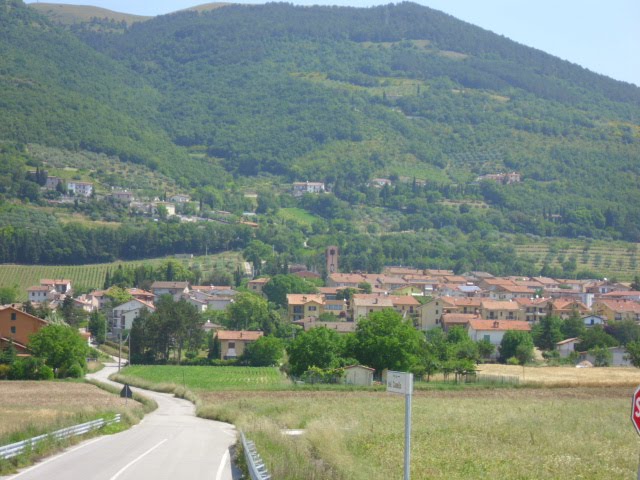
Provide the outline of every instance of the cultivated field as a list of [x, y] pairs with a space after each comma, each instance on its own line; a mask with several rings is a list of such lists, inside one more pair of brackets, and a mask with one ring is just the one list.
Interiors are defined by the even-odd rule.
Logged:
[[[119, 265], [128, 266], [135, 266], [143, 264], [157, 265], [173, 257], [164, 257], [141, 261], [121, 262], [75, 266], [10, 265], [0, 265], [0, 287], [18, 285], [19, 300], [24, 302], [27, 298], [26, 288], [39, 284], [39, 280], [43, 278], [58, 279], [62, 278], [70, 279], [76, 289], [98, 289], [103, 287], [107, 271], [114, 271]], [[177, 260], [187, 266], [199, 266], [204, 279], [215, 270], [233, 272], [236, 268], [240, 261], [240, 254], [233, 252], [226, 252], [220, 254], [190, 258], [178, 258]]]
[[[562, 479], [566, 478], [613, 479], [632, 478], [637, 467], [637, 438], [628, 418], [632, 388], [612, 388], [516, 389], [503, 389], [417, 392], [414, 396], [412, 427], [412, 479]], [[254, 441], [275, 479], [402, 479], [404, 419], [404, 398], [385, 393], [345, 392], [244, 392], [240, 395], [229, 392], [201, 394], [200, 415], [232, 421]], [[282, 434], [280, 429], [305, 429], [303, 436], [291, 437]]]
[[[413, 397], [412, 442], [412, 479], [562, 479], [566, 478], [609, 479], [632, 478], [637, 468], [637, 438], [629, 419], [630, 398], [635, 386], [640, 382], [640, 370], [616, 368], [581, 369], [557, 367], [538, 368], [526, 367], [525, 380], [558, 388], [512, 387], [492, 388], [480, 385], [422, 385]], [[352, 391], [347, 388], [315, 391], [285, 385], [275, 380], [275, 369], [230, 368], [210, 367], [134, 367], [126, 368], [125, 373], [140, 375], [155, 382], [171, 382], [181, 386], [183, 372], [187, 387], [195, 391], [200, 416], [232, 422], [254, 440], [274, 479], [402, 479], [404, 429], [404, 398], [381, 391]], [[522, 367], [484, 365], [480, 368], [487, 374], [514, 376], [522, 374]], [[264, 381], [268, 392], [249, 378], [262, 378], [266, 369], [275, 383]], [[304, 433], [298, 436], [283, 435], [283, 429], [303, 429]]]
[[545, 262], [554, 267], [559, 267], [565, 262], [575, 259], [577, 271], [586, 270], [611, 278], [630, 281], [634, 276], [640, 274], [638, 244], [621, 242], [603, 242], [599, 241], [587, 242], [576, 241], [575, 242], [563, 241], [552, 242], [548, 244], [542, 243], [526, 244], [513, 246], [519, 255], [530, 257], [536, 267], [541, 268]]
[[137, 410], [137, 415], [141, 415], [142, 408], [138, 402], [128, 402], [126, 407], [123, 399], [89, 384], [72, 382], [0, 381], [0, 446], [9, 443], [18, 437], [24, 438], [83, 422], [105, 415]]
[[486, 364], [478, 366], [478, 372], [481, 376], [485, 375], [496, 376], [518, 377], [520, 385], [561, 386], [588, 387], [634, 387], [640, 384], [640, 369], [627, 367], [588, 368], [562, 367], [526, 367], [496, 364]]
[[196, 392], [203, 390], [216, 391], [233, 390], [271, 390], [284, 389], [290, 387], [290, 383], [286, 378], [277, 368], [267, 367], [219, 367], [197, 366], [184, 367], [178, 366], [131, 366], [123, 369], [122, 374], [128, 377], [137, 377], [153, 384], [167, 384], [185, 387]]

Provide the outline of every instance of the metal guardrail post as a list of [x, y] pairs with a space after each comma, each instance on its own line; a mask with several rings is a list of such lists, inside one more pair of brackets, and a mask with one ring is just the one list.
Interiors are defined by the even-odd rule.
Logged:
[[240, 434], [246, 462], [251, 480], [270, 480], [271, 477], [255, 446], [254, 442], [247, 440], [243, 432], [241, 430]]
[[45, 439], [50, 438], [57, 440], [63, 439], [84, 434], [107, 425], [121, 422], [121, 414], [116, 414], [114, 418], [109, 420], [99, 419], [88, 422], [78, 425], [58, 430], [48, 434], [41, 435], [19, 442], [0, 447], [0, 459], [7, 459], [12, 458], [21, 454], [27, 449], [32, 448]]

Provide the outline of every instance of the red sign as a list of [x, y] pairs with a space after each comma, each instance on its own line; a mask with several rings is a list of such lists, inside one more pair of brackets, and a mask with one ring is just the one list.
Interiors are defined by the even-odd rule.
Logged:
[[640, 434], [640, 386], [635, 391], [632, 400], [632, 410], [631, 419], [638, 434]]

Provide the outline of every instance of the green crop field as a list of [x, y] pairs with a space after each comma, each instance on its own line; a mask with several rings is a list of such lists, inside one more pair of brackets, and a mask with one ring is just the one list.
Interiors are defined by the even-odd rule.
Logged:
[[564, 263], [575, 259], [576, 271], [589, 271], [608, 278], [616, 278], [621, 281], [631, 281], [635, 275], [640, 274], [640, 268], [638, 262], [640, 258], [638, 244], [621, 242], [610, 242], [598, 241], [588, 242], [576, 240], [565, 240], [546, 243], [529, 243], [515, 246], [517, 253], [531, 259], [537, 267], [541, 268], [545, 262], [554, 267], [559, 267]]
[[277, 368], [269, 367], [222, 367], [200, 366], [131, 366], [123, 369], [122, 374], [128, 377], [137, 377], [153, 384], [173, 384], [179, 386], [183, 386], [194, 391], [206, 390], [211, 391], [244, 390], [267, 390], [288, 388], [291, 384]]
[[[563, 388], [478, 388], [474, 386], [422, 384], [413, 396], [411, 477], [415, 479], [555, 479], [562, 478], [617, 479], [631, 478], [637, 467], [637, 450], [635, 433], [629, 421], [629, 401], [633, 388], [610, 380], [607, 369], [584, 369], [582, 383], [562, 383]], [[275, 368], [146, 366], [132, 366], [124, 370], [127, 379], [179, 390], [183, 383], [195, 393], [199, 416], [233, 423], [254, 441], [272, 477], [292, 480], [300, 478], [366, 480], [402, 478], [404, 427], [404, 398], [375, 389], [353, 390], [339, 388], [311, 390], [288, 383]], [[285, 429], [303, 430], [302, 435], [282, 435]], [[552, 375], [554, 367], [540, 368], [540, 374]], [[623, 369], [611, 369], [612, 375]]]
[[[564, 388], [554, 389], [512, 388], [502, 389], [415, 392], [413, 400], [411, 479], [549, 479], [576, 478], [608, 480], [634, 478], [637, 467], [637, 439], [629, 418], [629, 402], [633, 388]], [[283, 391], [279, 392], [247, 392], [233, 396], [229, 392], [200, 394], [199, 415], [232, 422], [254, 441], [273, 478], [294, 480], [299, 478], [366, 480], [403, 478], [404, 397], [383, 392], [336, 392]], [[282, 435], [282, 429], [302, 429], [304, 434], [296, 436]]]
[[26, 288], [39, 284], [40, 279], [46, 278], [51, 279], [70, 279], [75, 290], [99, 289], [103, 287], [107, 271], [112, 271], [120, 265], [127, 266], [134, 266], [142, 264], [148, 264], [157, 265], [169, 259], [173, 258], [180, 262], [187, 267], [198, 266], [202, 272], [203, 279], [215, 271], [224, 271], [233, 272], [241, 260], [240, 254], [236, 252], [227, 252], [219, 254], [189, 258], [166, 257], [130, 262], [115, 262], [111, 263], [73, 266], [6, 265], [0, 265], [0, 287], [17, 285], [19, 294], [19, 301], [27, 300]]
[[319, 219], [305, 210], [300, 208], [282, 208], [278, 211], [278, 215], [282, 218], [286, 220], [293, 220], [301, 224], [306, 225], [311, 225]]

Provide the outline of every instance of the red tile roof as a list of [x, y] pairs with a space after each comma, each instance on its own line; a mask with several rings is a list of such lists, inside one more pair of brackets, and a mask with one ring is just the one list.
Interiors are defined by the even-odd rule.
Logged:
[[217, 336], [219, 340], [231, 340], [254, 341], [258, 339], [265, 334], [261, 331], [229, 331], [221, 330], [217, 332]]
[[508, 320], [498, 321], [500, 320], [493, 320], [473, 319], [468, 322], [470, 327], [477, 331], [487, 331], [491, 330], [498, 331], [516, 330], [525, 331], [530, 331], [531, 327], [528, 322], [524, 321]]

